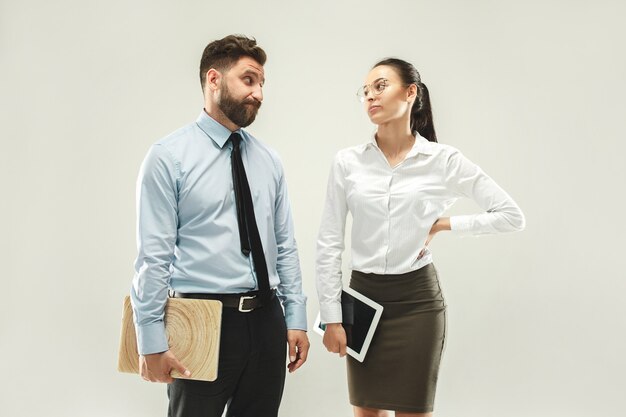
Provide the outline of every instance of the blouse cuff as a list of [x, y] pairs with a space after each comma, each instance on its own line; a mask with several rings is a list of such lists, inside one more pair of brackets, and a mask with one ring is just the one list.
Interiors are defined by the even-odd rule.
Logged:
[[475, 216], [469, 215], [461, 215], [457, 216], [450, 216], [450, 223], [451, 231], [461, 234], [467, 234], [467, 235], [471, 233], [471, 228], [472, 218]]
[[337, 302], [328, 303], [328, 304], [321, 305], [320, 310], [321, 321], [323, 324], [332, 323], [342, 323], [342, 310], [341, 303], [337, 301]]

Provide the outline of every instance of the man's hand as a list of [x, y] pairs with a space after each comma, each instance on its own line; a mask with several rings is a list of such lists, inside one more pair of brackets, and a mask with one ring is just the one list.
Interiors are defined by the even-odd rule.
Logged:
[[288, 368], [290, 373], [294, 372], [306, 362], [310, 345], [306, 332], [302, 330], [287, 330], [287, 339], [289, 347], [289, 361]]
[[323, 338], [323, 343], [329, 352], [335, 353], [339, 353], [340, 357], [344, 357], [346, 354], [347, 340], [345, 330], [341, 323], [327, 323]]
[[159, 382], [170, 383], [174, 381], [170, 374], [171, 370], [175, 369], [186, 377], [190, 377], [191, 373], [169, 350], [164, 352], [139, 356], [139, 363], [140, 375], [144, 380], [152, 382]]

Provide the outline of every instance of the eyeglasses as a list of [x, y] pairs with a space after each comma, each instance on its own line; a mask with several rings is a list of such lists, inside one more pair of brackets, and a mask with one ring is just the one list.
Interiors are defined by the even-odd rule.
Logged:
[[389, 85], [387, 79], [382, 78], [377, 80], [370, 84], [365, 85], [358, 89], [356, 93], [358, 100], [362, 103], [364, 103], [370, 91], [375, 95], [380, 95], [385, 89]]

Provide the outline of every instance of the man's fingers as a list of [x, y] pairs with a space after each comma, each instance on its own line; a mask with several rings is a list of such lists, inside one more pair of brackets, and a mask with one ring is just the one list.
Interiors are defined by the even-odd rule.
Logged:
[[170, 383], [174, 381], [170, 371], [175, 370], [186, 377], [192, 376], [191, 374], [184, 365], [180, 363], [174, 355], [170, 351], [160, 353], [156, 354], [143, 355], [139, 357], [140, 362], [141, 376], [144, 380], [152, 382]]
[[310, 348], [310, 344], [307, 342], [308, 343], [303, 343], [303, 345], [299, 347], [299, 360], [301, 366], [304, 362], [306, 362], [308, 356], [308, 352]]
[[160, 380], [159, 382], [168, 383], [168, 384], [173, 382], [173, 380], [172, 376], [168, 374], [164, 374]]
[[310, 347], [308, 340], [304, 340], [298, 347], [297, 360], [290, 363], [288, 367], [290, 373], [294, 372], [302, 366], [306, 361], [308, 356], [308, 352]]
[[171, 377], [169, 374], [169, 370], [167, 370], [172, 368], [166, 367], [168, 368], [163, 368], [152, 371], [149, 372], [147, 376], [149, 381], [152, 382], [158, 383], [171, 382]]
[[296, 362], [290, 363], [288, 367], [290, 373], [294, 372], [301, 367], [304, 362], [303, 360], [299, 359]]
[[291, 340], [288, 342], [289, 346], [289, 359], [292, 363], [296, 361], [296, 353], [297, 355], [296, 348], [296, 342], [292, 340]]
[[[171, 362], [172, 367], [177, 370], [180, 374], [188, 378], [189, 377], [191, 376], [191, 372], [177, 359], [173, 358]], [[168, 373], [168, 377], [171, 381], [172, 378], [171, 378]]]

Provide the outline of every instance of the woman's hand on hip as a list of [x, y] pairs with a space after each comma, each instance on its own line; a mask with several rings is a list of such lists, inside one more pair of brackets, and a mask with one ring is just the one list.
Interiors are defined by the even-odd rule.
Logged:
[[439, 218], [435, 221], [430, 230], [427, 238], [424, 244], [424, 246], [418, 257], [419, 260], [424, 254], [426, 249], [436, 234], [441, 231], [447, 230], [451, 230], [450, 221], [450, 217], [446, 217], [442, 218]]

